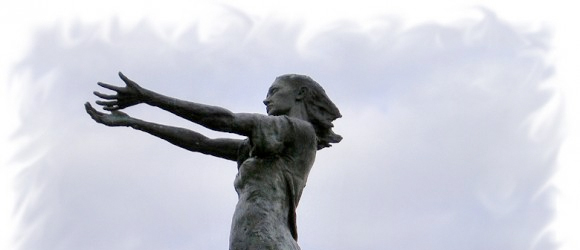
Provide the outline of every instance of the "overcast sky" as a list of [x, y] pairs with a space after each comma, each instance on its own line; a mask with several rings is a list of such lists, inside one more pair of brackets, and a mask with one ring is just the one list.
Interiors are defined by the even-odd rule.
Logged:
[[[301, 2], [259, 5], [255, 2], [194, 3], [186, 4], [171, 1], [137, 7], [131, 4], [102, 3], [79, 6], [69, 0], [55, 5], [27, 0], [0, 10], [1, 30], [8, 41], [1, 42], [2, 114], [3, 118], [0, 193], [0, 249], [227, 249], [231, 218], [237, 199], [232, 183], [237, 171], [235, 163], [184, 150], [147, 134], [127, 128], [111, 128], [96, 123], [84, 112], [83, 102], [96, 100], [97, 81], [121, 85], [116, 72], [121, 71], [144, 87], [177, 98], [224, 107], [236, 112], [266, 113], [262, 101], [275, 76], [287, 73], [307, 74], [319, 82], [344, 115], [335, 122], [335, 132], [345, 137], [341, 143], [319, 152], [297, 211], [299, 242], [302, 249], [378, 249], [571, 250], [580, 247], [572, 232], [579, 230], [577, 190], [577, 120], [578, 74], [572, 71], [579, 54], [568, 49], [579, 41], [568, 6], [505, 4], [496, 3], [463, 5], [425, 3], [418, 1], [394, 4], [366, 2], [333, 5]], [[132, 117], [191, 129], [213, 137], [236, 137], [210, 131], [144, 104], [126, 110]]]

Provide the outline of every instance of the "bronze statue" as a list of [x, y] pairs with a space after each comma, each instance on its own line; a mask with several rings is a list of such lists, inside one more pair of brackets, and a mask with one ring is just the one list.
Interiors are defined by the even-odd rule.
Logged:
[[[239, 199], [233, 216], [230, 237], [230, 250], [251, 250], [264, 249], [293, 250], [300, 249], [297, 243], [296, 209], [317, 151], [341, 141], [341, 137], [332, 131], [333, 121], [341, 116], [339, 110], [327, 96], [322, 87], [308, 76], [292, 74], [278, 76], [269, 89], [264, 102], [268, 115], [241, 113], [235, 113], [223, 108], [180, 100], [162, 95], [146, 89], [119, 73], [126, 86], [120, 87], [98, 82], [98, 85], [117, 93], [111, 95], [94, 92], [101, 100], [95, 102], [111, 113], [99, 112], [87, 102], [85, 106], [87, 112], [96, 122], [109, 126], [126, 126], [152, 134], [173, 144], [191, 151], [202, 153], [238, 162], [238, 170], [234, 184]], [[145, 103], [163, 109], [188, 120], [213, 130], [239, 134], [248, 138], [244, 140], [230, 139], [211, 139], [191, 130], [152, 123], [131, 117], [119, 110], [141, 103]]]

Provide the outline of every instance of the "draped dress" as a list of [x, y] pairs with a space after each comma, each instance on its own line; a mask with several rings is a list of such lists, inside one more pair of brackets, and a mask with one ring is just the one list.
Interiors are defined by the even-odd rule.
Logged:
[[297, 241], [296, 216], [296, 209], [316, 155], [317, 145], [315, 130], [309, 122], [299, 119], [286, 116], [264, 116], [258, 118], [257, 125], [252, 133], [239, 148], [238, 157], [238, 171], [233, 185], [238, 195], [238, 202], [233, 216], [230, 237], [230, 250], [300, 250]]

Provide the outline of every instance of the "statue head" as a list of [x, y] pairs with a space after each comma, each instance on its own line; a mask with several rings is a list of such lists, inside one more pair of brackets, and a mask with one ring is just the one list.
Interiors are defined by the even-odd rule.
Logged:
[[[294, 105], [303, 105], [306, 116], [306, 120], [310, 122], [313, 126], [317, 135], [318, 150], [329, 146], [333, 143], [337, 143], [341, 141], [342, 137], [331, 130], [333, 126], [332, 122], [336, 119], [341, 117], [339, 110], [326, 94], [324, 90], [318, 83], [308, 76], [295, 74], [288, 74], [277, 77], [268, 94], [268, 96], [264, 102], [267, 107], [268, 115], [279, 115], [286, 114], [291, 110]], [[275, 95], [276, 101], [276, 105], [270, 105], [269, 97]]]

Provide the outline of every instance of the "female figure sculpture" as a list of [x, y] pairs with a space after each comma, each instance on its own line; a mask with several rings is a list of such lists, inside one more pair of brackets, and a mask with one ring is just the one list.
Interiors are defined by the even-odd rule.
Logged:
[[[340, 141], [341, 137], [332, 131], [332, 121], [340, 117], [340, 112], [327, 96], [321, 86], [308, 76], [291, 74], [278, 77], [269, 89], [264, 102], [268, 115], [241, 113], [234, 113], [223, 108], [180, 100], [162, 95], [146, 89], [119, 73], [126, 86], [120, 87], [103, 83], [97, 84], [116, 93], [112, 95], [94, 92], [101, 100], [95, 102], [111, 113], [99, 112], [88, 103], [85, 104], [86, 111], [96, 122], [109, 126], [125, 126], [146, 132], [185, 149], [235, 161], [238, 165], [238, 172], [235, 178], [234, 185], [239, 199], [233, 216], [230, 237], [230, 250], [274, 249], [279, 250], [298, 250], [295, 208], [296, 209], [317, 151]], [[131, 117], [120, 110], [141, 103], [145, 103], [162, 109], [213, 130], [239, 134], [248, 138], [244, 140], [232, 139], [211, 139], [191, 130], [152, 123]]]

